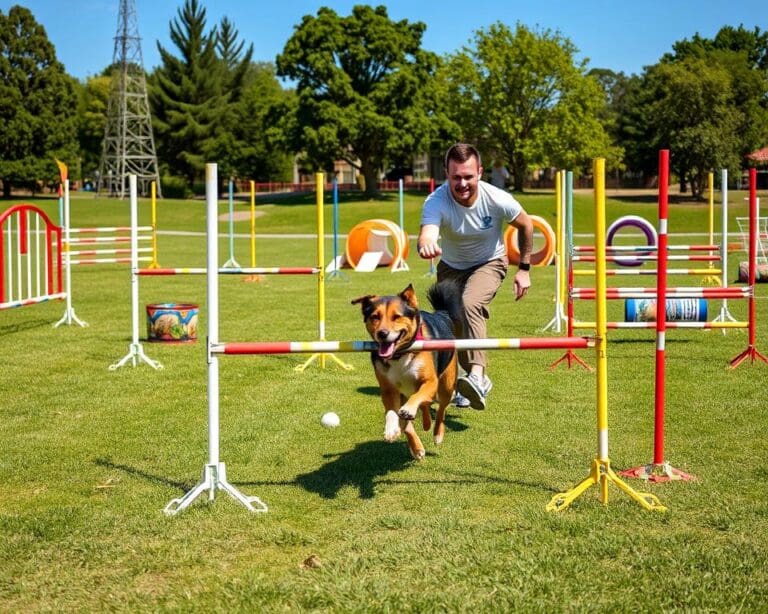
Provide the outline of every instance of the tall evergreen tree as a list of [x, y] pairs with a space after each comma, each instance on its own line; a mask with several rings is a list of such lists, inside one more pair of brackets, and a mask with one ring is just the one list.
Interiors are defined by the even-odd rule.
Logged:
[[58, 158], [73, 164], [76, 150], [76, 100], [73, 80], [65, 72], [45, 31], [27, 8], [17, 5], [11, 7], [7, 15], [0, 11], [0, 179], [2, 179], [4, 196], [9, 197], [14, 186], [35, 187], [37, 181], [54, 181], [58, 175], [54, 158]]
[[203, 174], [209, 152], [215, 149], [217, 130], [222, 116], [226, 115], [228, 100], [221, 63], [216, 53], [217, 29], [206, 32], [206, 10], [195, 0], [187, 0], [170, 25], [170, 36], [181, 57], [177, 57], [158, 43], [162, 65], [154, 72], [150, 81], [150, 99], [153, 110], [158, 156], [167, 166], [169, 173], [184, 176], [191, 187]]

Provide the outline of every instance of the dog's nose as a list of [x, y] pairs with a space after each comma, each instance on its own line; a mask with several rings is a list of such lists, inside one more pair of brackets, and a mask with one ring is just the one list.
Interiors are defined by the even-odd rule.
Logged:
[[377, 331], [377, 337], [381, 340], [386, 340], [389, 336], [389, 331], [385, 329], [381, 329]]

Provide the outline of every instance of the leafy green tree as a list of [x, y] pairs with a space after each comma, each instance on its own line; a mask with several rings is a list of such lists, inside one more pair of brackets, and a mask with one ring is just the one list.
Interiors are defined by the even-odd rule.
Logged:
[[277, 59], [278, 75], [297, 81], [296, 98], [293, 116], [283, 115], [282, 127], [286, 142], [297, 152], [304, 152], [309, 162], [320, 168], [330, 168], [333, 159], [343, 159], [360, 171], [365, 179], [365, 197], [372, 197], [376, 194], [378, 175], [385, 164], [403, 159], [426, 148], [438, 137], [444, 121], [430, 87], [439, 62], [437, 55], [420, 49], [425, 26], [422, 22], [391, 21], [384, 6], [373, 7], [357, 5], [348, 17], [342, 17], [329, 8], [320, 8], [315, 16], [307, 15], [297, 27]]
[[520, 24], [513, 31], [501, 22], [475, 33], [474, 47], [466, 48], [449, 58], [447, 73], [452, 117], [461, 125], [467, 139], [477, 142], [482, 149], [506, 160], [512, 175], [514, 189], [521, 192], [527, 172], [535, 167], [550, 166], [579, 169], [587, 168], [592, 158], [604, 155], [613, 165], [618, 162], [621, 152], [611, 144], [610, 137], [600, 120], [607, 121], [605, 95], [597, 80], [585, 74], [585, 62], [576, 63], [574, 56], [577, 50], [571, 42], [558, 33], [547, 30], [537, 33]]
[[32, 13], [26, 8], [17, 5], [11, 7], [7, 15], [0, 11], [0, 177], [5, 197], [10, 197], [13, 186], [35, 187], [38, 181], [55, 181], [58, 173], [54, 158], [59, 158], [71, 164], [75, 158], [76, 144], [75, 135], [76, 125], [74, 81], [65, 73], [63, 65], [56, 59], [55, 50], [42, 26], [36, 22]]
[[225, 92], [225, 80], [221, 62], [216, 53], [217, 33], [215, 28], [206, 34], [206, 10], [195, 0], [187, 0], [170, 25], [170, 37], [180, 54], [178, 58], [158, 43], [162, 65], [154, 72], [150, 81], [149, 93], [153, 114], [153, 125], [159, 157], [167, 165], [169, 173], [184, 176], [190, 186], [203, 174], [209, 153], [216, 148], [217, 127], [222, 116], [226, 116], [228, 98]]
[[111, 85], [111, 79], [108, 68], [102, 75], [91, 77], [87, 79], [86, 83], [78, 87], [78, 138], [82, 163], [83, 177], [93, 177], [99, 167], [105, 127], [107, 108]]

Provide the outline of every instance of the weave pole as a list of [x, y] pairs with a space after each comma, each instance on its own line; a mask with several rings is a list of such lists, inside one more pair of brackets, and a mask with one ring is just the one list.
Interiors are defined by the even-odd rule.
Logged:
[[[256, 217], [255, 204], [256, 195], [255, 188], [255, 180], [249, 180], [250, 200], [250, 269], [256, 269], [256, 228], [255, 221]], [[262, 274], [258, 273], [252, 273], [243, 278], [245, 282], [261, 282], [264, 278]]]
[[611, 482], [646, 510], [667, 511], [655, 495], [648, 493], [639, 493], [618, 477], [611, 467], [608, 452], [607, 383], [607, 331], [606, 324], [607, 302], [605, 296], [606, 283], [605, 266], [606, 235], [605, 222], [605, 160], [601, 158], [594, 161], [593, 174], [595, 182], [594, 195], [595, 217], [596, 271], [596, 287], [598, 296], [596, 300], [596, 394], [598, 442], [597, 457], [592, 460], [590, 475], [569, 491], [556, 494], [545, 508], [549, 511], [562, 511], [593, 485], [599, 485], [601, 502], [606, 506], [608, 502], [608, 487]]
[[556, 172], [555, 181], [556, 219], [555, 246], [555, 312], [553, 318], [540, 330], [544, 332], [552, 328], [557, 333], [562, 332], [561, 323], [567, 320], [564, 310], [565, 284], [565, 235], [564, 226], [566, 195], [565, 184], [565, 170]]
[[[316, 177], [317, 238], [318, 297], [318, 338], [321, 342], [326, 340], [325, 333], [325, 263], [324, 242], [325, 238], [324, 229], [324, 176], [323, 172], [317, 172]], [[302, 372], [316, 360], [323, 370], [326, 364], [326, 357], [330, 358], [345, 370], [352, 370], [353, 366], [342, 361], [332, 353], [321, 352], [312, 355], [302, 364], [295, 367], [295, 371]]]

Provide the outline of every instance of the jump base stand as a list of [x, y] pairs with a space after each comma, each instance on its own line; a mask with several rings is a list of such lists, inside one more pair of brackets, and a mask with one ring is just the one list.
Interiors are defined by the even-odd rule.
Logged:
[[143, 362], [157, 370], [164, 368], [161, 363], [150, 358], [145, 354], [141, 343], [131, 343], [129, 346], [129, 352], [121, 359], [117, 362], [109, 366], [109, 370], [113, 371], [126, 365], [130, 361], [135, 368], [139, 364], [137, 363]]
[[56, 328], [63, 324], [70, 325], [74, 323], [82, 327], [87, 327], [88, 323], [78, 318], [73, 307], [67, 307], [61, 319], [52, 327]]
[[317, 361], [321, 369], [324, 369], [326, 364], [326, 357], [330, 358], [337, 363], [337, 365], [346, 370], [354, 370], [353, 365], [344, 362], [333, 353], [314, 353], [303, 363], [295, 367], [294, 370], [300, 373], [305, 371], [313, 362]]
[[756, 360], [760, 360], [768, 365], [768, 357], [759, 352], [754, 345], [749, 345], [747, 349], [746, 349], [730, 361], [728, 369], [735, 369], [743, 362], [748, 359], [752, 363], [756, 362]]
[[613, 483], [628, 496], [647, 510], [664, 512], [668, 509], [663, 506], [655, 495], [648, 493], [641, 493], [636, 491], [622, 480], [618, 476], [610, 467], [610, 461], [606, 459], [595, 458], [592, 462], [591, 470], [589, 476], [569, 491], [559, 493], [553, 496], [546, 508], [549, 511], [562, 511], [589, 488], [593, 485], [599, 484], [601, 503], [608, 505], [608, 483]]
[[691, 481], [696, 480], [695, 476], [686, 473], [673, 467], [667, 462], [661, 463], [653, 463], [619, 472], [622, 477], [635, 478], [642, 479], [651, 482], [686, 481]]
[[578, 356], [572, 349], [568, 349], [563, 355], [552, 363], [548, 369], [553, 370], [561, 363], [565, 363], [569, 369], [575, 364], [579, 365], [589, 372], [593, 372], [593, 368], [585, 361]]
[[220, 490], [225, 492], [236, 501], [250, 511], [256, 513], [267, 512], [269, 507], [257, 497], [245, 495], [227, 481], [225, 465], [222, 461], [218, 463], [205, 465], [201, 481], [181, 498], [174, 499], [168, 503], [164, 509], [164, 513], [169, 516], [173, 516], [190, 506], [199, 496], [208, 491], [208, 500], [212, 501], [215, 497], [216, 491]]

